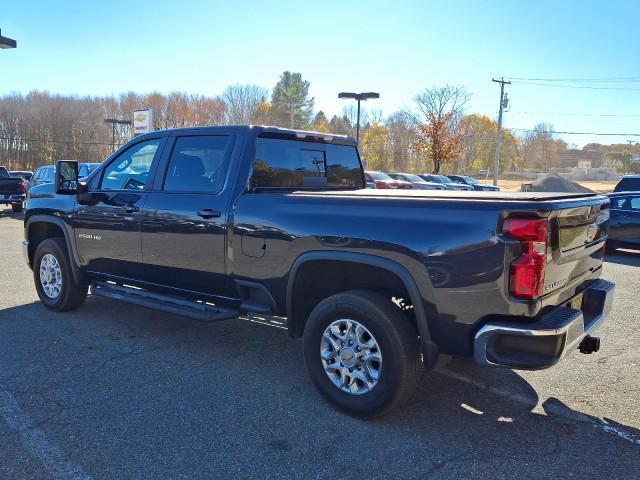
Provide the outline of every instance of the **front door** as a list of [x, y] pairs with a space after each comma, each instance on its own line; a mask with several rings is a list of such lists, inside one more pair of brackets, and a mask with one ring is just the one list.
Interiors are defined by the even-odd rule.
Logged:
[[229, 189], [225, 187], [234, 140], [233, 135], [195, 135], [179, 136], [171, 140], [167, 147], [171, 152], [165, 167], [159, 167], [158, 175], [163, 175], [161, 181], [156, 180], [156, 190], [149, 193], [144, 208], [142, 226], [142, 253], [145, 269], [146, 281], [180, 290], [224, 297], [234, 297], [233, 285], [226, 273], [227, 204], [229, 200]]
[[101, 173], [100, 178], [91, 182], [87, 192], [79, 194], [78, 201], [74, 217], [74, 229], [76, 245], [81, 265], [90, 271], [124, 278], [135, 279], [139, 278], [141, 269], [141, 239], [140, 226], [142, 209], [148, 194], [146, 190], [154, 162], [158, 161], [164, 141], [162, 137], [135, 143], [111, 161]]

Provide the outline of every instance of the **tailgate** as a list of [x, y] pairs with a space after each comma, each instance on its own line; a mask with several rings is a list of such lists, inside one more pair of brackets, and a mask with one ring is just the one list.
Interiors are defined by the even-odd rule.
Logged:
[[601, 267], [604, 255], [604, 243], [608, 235], [609, 221], [609, 203], [608, 199], [587, 200], [581, 205], [572, 206], [555, 211], [550, 218], [550, 244], [552, 253], [546, 265], [544, 281], [544, 295], [549, 294], [570, 284], [577, 290], [580, 283], [578, 279], [585, 278]]
[[0, 178], [0, 195], [4, 196], [7, 195], [18, 195], [22, 194], [21, 184], [22, 180], [21, 178]]

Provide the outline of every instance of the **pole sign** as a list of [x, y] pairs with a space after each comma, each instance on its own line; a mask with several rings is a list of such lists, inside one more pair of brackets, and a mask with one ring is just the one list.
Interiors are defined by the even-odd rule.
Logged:
[[153, 130], [153, 109], [142, 109], [140, 110], [135, 110], [133, 116], [133, 124], [134, 136], [150, 132]]

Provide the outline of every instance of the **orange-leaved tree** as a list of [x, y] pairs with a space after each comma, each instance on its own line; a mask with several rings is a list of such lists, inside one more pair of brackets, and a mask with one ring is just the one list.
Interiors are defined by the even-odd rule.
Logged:
[[459, 127], [459, 122], [462, 115], [464, 106], [468, 102], [469, 96], [462, 87], [454, 86], [445, 86], [428, 89], [416, 97], [416, 102], [421, 115], [416, 120], [416, 138], [412, 145], [415, 150], [420, 153], [433, 164], [433, 174], [439, 173], [442, 165], [451, 163], [459, 156], [462, 140], [462, 133]]

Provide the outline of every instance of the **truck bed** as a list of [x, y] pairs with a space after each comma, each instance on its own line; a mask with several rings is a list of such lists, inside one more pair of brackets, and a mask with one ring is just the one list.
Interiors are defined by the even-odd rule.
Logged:
[[512, 192], [470, 191], [436, 190], [397, 190], [363, 189], [361, 190], [321, 190], [323, 191], [303, 190], [294, 192], [295, 194], [352, 196], [365, 197], [422, 198], [452, 199], [469, 200], [535, 201], [571, 200], [576, 199], [599, 197], [599, 194], [554, 192]]

